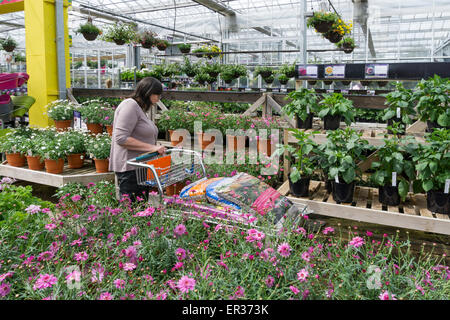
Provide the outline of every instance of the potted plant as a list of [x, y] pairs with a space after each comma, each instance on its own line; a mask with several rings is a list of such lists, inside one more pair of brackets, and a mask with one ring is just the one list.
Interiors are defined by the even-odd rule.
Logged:
[[413, 156], [413, 160], [417, 174], [417, 179], [414, 184], [414, 191], [419, 192], [423, 190], [427, 195], [427, 207], [429, 211], [446, 214], [450, 214], [450, 195], [447, 184], [450, 177], [450, 129], [437, 128], [431, 133], [427, 133], [425, 137], [425, 144], [420, 144], [416, 152]]
[[159, 39], [156, 44], [157, 49], [161, 51], [165, 51], [169, 45], [169, 42], [167, 40]]
[[46, 112], [49, 118], [55, 121], [55, 126], [58, 131], [62, 131], [67, 130], [67, 128], [71, 127], [74, 116], [74, 112], [77, 108], [77, 105], [68, 100], [57, 100], [50, 103], [46, 106], [47, 111]]
[[322, 33], [326, 33], [333, 25], [339, 18], [337, 14], [332, 12], [314, 12], [312, 17], [307, 18], [307, 26], [309, 27], [313, 27], [317, 32]]
[[421, 121], [427, 121], [428, 131], [429, 133], [435, 128], [450, 128], [450, 99], [449, 95], [450, 89], [450, 80], [447, 78], [442, 78], [436, 75], [434, 77], [427, 80], [421, 80], [415, 88], [413, 97], [417, 104], [416, 106], [419, 117]]
[[93, 41], [97, 38], [100, 33], [101, 35], [101, 30], [96, 26], [92, 23], [92, 18], [88, 18], [88, 19], [87, 23], [81, 24], [77, 30], [75, 31], [77, 34], [81, 33], [86, 40], [89, 41]]
[[207, 57], [206, 53], [210, 52], [209, 51], [205, 46], [200, 46], [202, 47], [197, 48], [192, 51], [195, 55], [195, 56], [200, 58], [201, 57]]
[[218, 63], [204, 63], [201, 67], [200, 71], [207, 74], [212, 78], [216, 79], [221, 72], [222, 69], [222, 65]]
[[264, 79], [272, 77], [273, 78], [274, 73], [275, 73], [273, 68], [272, 67], [264, 66], [257, 66], [254, 71], [253, 73], [254, 77], [257, 77], [259, 74]]
[[234, 80], [240, 77], [248, 76], [247, 75], [247, 68], [243, 65], [223, 65], [221, 68], [220, 76], [223, 81], [228, 84], [229, 84]]
[[161, 116], [157, 123], [158, 127], [161, 131], [167, 131], [169, 134], [169, 138], [173, 147], [183, 142], [183, 138], [174, 139], [172, 136], [173, 132], [178, 129], [188, 129], [189, 133], [193, 130], [189, 130], [191, 125], [189, 117], [186, 113], [175, 108], [167, 110], [161, 113]]
[[66, 155], [68, 163], [69, 168], [75, 169], [83, 167], [86, 150], [86, 142], [88, 138], [87, 134], [84, 131], [71, 129], [62, 133], [61, 138], [61, 144], [64, 150], [66, 150]]
[[25, 146], [25, 142], [30, 139], [23, 135], [17, 130], [12, 130], [2, 137], [0, 141], [0, 152], [5, 153], [8, 164], [15, 167], [21, 167], [25, 166], [26, 161], [25, 154], [26, 153]]
[[113, 126], [115, 110], [114, 108], [107, 106], [105, 106], [101, 109], [103, 110], [102, 115], [102, 117], [100, 123], [101, 124], [106, 127], [106, 129], [109, 135], [112, 136], [113, 130]]
[[90, 157], [94, 159], [97, 174], [98, 173], [104, 173], [109, 172], [109, 162], [111, 143], [111, 137], [106, 133], [102, 133], [88, 139], [87, 151], [90, 155]]
[[[412, 90], [406, 89], [403, 86], [399, 81], [396, 85], [396, 90], [391, 92], [387, 94], [381, 95], [387, 98], [385, 104], [388, 105], [388, 108], [384, 109], [382, 120], [384, 121], [388, 121], [388, 126], [392, 126], [394, 122], [398, 122], [400, 127], [403, 131], [406, 129], [406, 125], [412, 123], [412, 118], [417, 114], [414, 107], [413, 94]], [[391, 133], [392, 131], [388, 129], [388, 133]]]
[[195, 81], [202, 85], [204, 85], [208, 83], [212, 83], [217, 80], [213, 78], [208, 74], [204, 72], [199, 71], [194, 78]]
[[2, 47], [6, 52], [10, 52], [14, 51], [14, 50], [17, 46], [17, 42], [12, 38], [10, 38], [9, 36], [1, 42]]
[[108, 28], [103, 37], [103, 40], [109, 42], [113, 42], [119, 45], [123, 45], [129, 43], [136, 38], [136, 34], [135, 27], [132, 25], [121, 22], [117, 22]]
[[286, 85], [288, 83], [289, 79], [285, 74], [280, 74], [278, 77], [278, 81], [279, 81], [281, 85]]
[[323, 33], [323, 36], [331, 42], [333, 43], [337, 43], [341, 41], [345, 35], [350, 33], [352, 28], [352, 24], [346, 24], [342, 19], [338, 18], [327, 32]]
[[325, 94], [323, 100], [319, 102], [319, 111], [318, 116], [324, 120], [324, 130], [335, 130], [339, 127], [341, 119], [344, 118], [344, 122], [349, 126], [354, 121], [355, 113], [352, 102], [351, 100], [344, 98], [342, 94], [338, 93], [331, 94]]
[[39, 171], [44, 169], [45, 165], [44, 160], [40, 156], [38, 152], [38, 144], [39, 146], [38, 140], [42, 139], [43, 133], [42, 129], [34, 129], [30, 128], [32, 132], [29, 138], [25, 139], [22, 143], [27, 161], [28, 167], [29, 169]]
[[136, 35], [136, 42], [140, 43], [143, 48], [150, 49], [157, 44], [158, 40], [156, 37], [156, 33], [153, 32], [149, 30], [145, 30], [138, 32]]
[[371, 167], [374, 171], [370, 178], [373, 183], [379, 186], [379, 200], [381, 204], [395, 206], [400, 204], [400, 200], [404, 202], [409, 190], [409, 181], [415, 181], [415, 170], [413, 162], [405, 158], [406, 152], [401, 140], [396, 137], [392, 138], [385, 138], [382, 146], [377, 149], [377, 155], [379, 160], [372, 163]]
[[317, 110], [318, 106], [317, 101], [317, 96], [314, 89], [301, 88], [296, 91], [290, 92], [286, 98], [287, 99], [291, 99], [291, 102], [282, 107], [282, 111], [288, 115], [296, 117], [297, 124], [297, 128], [308, 129], [312, 128], [313, 113]]
[[348, 54], [352, 52], [353, 52], [354, 48], [356, 47], [354, 39], [350, 37], [344, 37], [342, 40], [337, 43], [337, 47], [343, 49], [344, 52]]
[[107, 107], [102, 101], [96, 100], [91, 100], [83, 103], [79, 108], [83, 121], [86, 123], [87, 127], [91, 134], [95, 135], [103, 132], [103, 128], [102, 123], [104, 116], [104, 108]]
[[289, 128], [291, 129], [288, 129], [296, 140], [295, 145], [280, 145], [280, 147], [277, 151], [280, 156], [286, 151], [289, 153], [287, 157], [291, 164], [291, 171], [289, 175], [289, 185], [291, 194], [298, 197], [305, 197], [309, 196], [309, 186], [311, 177], [317, 165], [315, 158], [311, 157], [311, 153], [317, 148], [317, 144], [311, 139], [317, 132], [306, 132], [302, 130]]
[[183, 44], [178, 44], [178, 47], [181, 53], [185, 53], [185, 54], [190, 52], [191, 48], [191, 44], [181, 43]]
[[296, 76], [296, 68], [295, 70], [296, 65], [296, 61], [293, 62], [295, 63], [289, 64], [287, 63], [282, 65], [279, 70], [279, 74], [280, 73], [284, 75], [288, 78], [292, 78]]
[[347, 203], [353, 201], [353, 193], [357, 176], [361, 174], [357, 164], [366, 158], [365, 151], [372, 149], [367, 140], [362, 139], [362, 133], [358, 133], [353, 129], [347, 128], [345, 129], [338, 129], [333, 131], [329, 131], [327, 135], [327, 142], [319, 147], [327, 158], [328, 177], [332, 180], [332, 189], [333, 199], [337, 202], [342, 202]]
[[[257, 143], [257, 151], [264, 154], [269, 157], [270, 157], [275, 150], [275, 146], [272, 138], [274, 134], [272, 130], [275, 129], [279, 130], [281, 127], [281, 125], [277, 118], [267, 117], [263, 117], [261, 118], [252, 120], [253, 127], [258, 131], [258, 136], [256, 137]], [[267, 135], [265, 139], [260, 136], [261, 130], [266, 130]], [[254, 138], [249, 138], [251, 142]]]
[[184, 57], [184, 63], [181, 67], [182, 72], [183, 72], [189, 77], [195, 77], [196, 74], [199, 69], [199, 67], [198, 63], [191, 63], [191, 61], [186, 57]]
[[51, 130], [47, 130], [43, 135], [42, 138], [37, 141], [38, 147], [38, 153], [45, 163], [46, 172], [54, 174], [59, 174], [63, 172], [64, 168], [64, 163], [67, 150], [63, 147], [68, 146], [63, 144], [62, 137], [63, 132], [55, 132]]

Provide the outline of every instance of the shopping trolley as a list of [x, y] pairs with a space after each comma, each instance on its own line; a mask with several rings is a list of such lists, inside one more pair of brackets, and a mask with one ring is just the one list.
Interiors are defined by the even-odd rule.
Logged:
[[176, 183], [195, 176], [197, 179], [200, 175], [202, 180], [206, 180], [206, 171], [202, 159], [201, 154], [192, 150], [171, 148], [167, 150], [165, 154], [162, 155], [156, 152], [142, 155], [126, 162], [128, 164], [137, 167], [136, 171], [137, 181], [138, 185], [158, 188], [160, 204], [163, 202], [163, 190], [168, 187]]

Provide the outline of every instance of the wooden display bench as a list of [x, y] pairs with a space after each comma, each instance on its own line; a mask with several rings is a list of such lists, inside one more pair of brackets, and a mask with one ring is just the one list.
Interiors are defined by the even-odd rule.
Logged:
[[49, 186], [58, 187], [65, 185], [65, 184], [74, 182], [86, 185], [90, 183], [96, 183], [105, 180], [115, 181], [115, 176], [114, 172], [102, 173], [96, 173], [95, 165], [89, 161], [85, 161], [83, 167], [79, 169], [69, 169], [67, 163], [65, 163], [63, 172], [60, 174], [54, 174], [48, 173], [44, 170], [40, 171], [32, 170], [27, 167], [15, 167], [8, 165], [7, 161], [4, 161], [0, 166], [0, 176], [4, 176], [35, 183]]
[[278, 190], [281, 194], [286, 196], [295, 204], [307, 205], [313, 214], [331, 217], [347, 219], [361, 222], [370, 223], [421, 231], [450, 235], [450, 219], [448, 215], [437, 213], [433, 213], [426, 208], [426, 196], [423, 194], [417, 194], [409, 193], [405, 202], [397, 206], [386, 206], [381, 204], [378, 199], [378, 189], [368, 187], [356, 186], [352, 203], [338, 203], [333, 200], [332, 194], [325, 189], [325, 183], [320, 181], [311, 181], [309, 197], [297, 197], [290, 195], [289, 188], [289, 181], [286, 181]]

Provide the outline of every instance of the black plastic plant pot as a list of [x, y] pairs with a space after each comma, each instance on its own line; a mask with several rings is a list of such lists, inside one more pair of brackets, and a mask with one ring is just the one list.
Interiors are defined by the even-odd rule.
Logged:
[[398, 191], [398, 186], [394, 187], [389, 185], [384, 185], [386, 186], [379, 187], [379, 202], [385, 205], [395, 206], [400, 204], [400, 197]]
[[339, 128], [341, 119], [341, 115], [337, 115], [333, 116], [328, 115], [324, 117], [324, 129], [327, 130], [335, 130]]
[[271, 76], [272, 74], [272, 72], [270, 71], [261, 71], [260, 74], [262, 78], [267, 78]]
[[369, 86], [370, 85], [370, 81], [366, 81], [362, 80], [364, 81], [360, 81], [361, 85], [365, 86]]
[[294, 71], [288, 72], [287, 71], [286, 75], [288, 78], [292, 78], [296, 76], [296, 74], [297, 74], [295, 70]]
[[388, 81], [377, 81], [377, 83], [379, 87], [383, 87], [387, 85], [388, 83]]
[[351, 203], [353, 200], [353, 196], [354, 192], [355, 182], [349, 183], [351, 184], [343, 183], [337, 183], [333, 180], [333, 187], [332, 194], [334, 201], [341, 203]]
[[302, 119], [297, 116], [296, 117], [297, 124], [297, 128], [306, 129], [311, 129], [312, 127], [313, 114], [311, 112], [307, 117], [304, 122]]
[[90, 33], [84, 32], [86, 33], [82, 33], [82, 34], [85, 39], [85, 40], [89, 41], [93, 41], [97, 38], [98, 34], [99, 33]]
[[113, 39], [113, 41], [114, 41], [116, 45], [124, 45], [126, 41], [121, 39]]
[[327, 85], [331, 85], [333, 81], [331, 80], [323, 80], [324, 84]]
[[289, 176], [289, 181], [290, 193], [295, 196], [300, 197], [305, 197], [309, 196], [310, 177], [304, 178], [302, 178], [295, 183], [293, 183]]
[[346, 48], [344, 47], [343, 49], [344, 53], [348, 54], [352, 53], [354, 49], [352, 48]]
[[314, 85], [318, 82], [315, 80], [308, 80], [307, 82], [309, 83], [307, 84]]
[[7, 45], [3, 45], [3, 49], [7, 52], [13, 52], [16, 47], [17, 46], [11, 45], [12, 46]]
[[351, 81], [349, 80], [344, 80], [340, 82], [344, 85], [350, 85]]
[[[431, 121], [427, 120], [427, 132], [432, 132], [435, 130], [433, 129], [445, 128], [441, 126], [436, 122]], [[449, 129], [449, 127], [446, 128]]]
[[446, 194], [443, 192], [432, 190], [431, 190], [427, 192], [427, 209], [432, 212], [450, 215], [450, 193]]
[[325, 188], [328, 193], [331, 193], [333, 189], [332, 186], [333, 188], [333, 180], [328, 179], [326, 180], [325, 181]]

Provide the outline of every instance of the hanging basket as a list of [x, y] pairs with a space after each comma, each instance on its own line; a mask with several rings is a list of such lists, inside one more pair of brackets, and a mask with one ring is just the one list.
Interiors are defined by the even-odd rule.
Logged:
[[189, 48], [179, 48], [181, 53], [185, 53], [183, 54], [189, 53], [191, 49]]
[[123, 45], [127, 42], [125, 40], [121, 39], [113, 39], [114, 43], [117, 45]]
[[329, 40], [329, 41], [333, 43], [337, 43], [342, 40], [343, 37], [344, 36], [336, 32], [329, 32], [324, 34], [324, 37]]
[[158, 50], [163, 51], [165, 51], [167, 49], [167, 45], [163, 43], [158, 43], [156, 46]]
[[16, 47], [17, 46], [11, 45], [3, 45], [3, 49], [7, 52], [13, 52]]
[[334, 22], [316, 22], [314, 25], [315, 30], [320, 33], [324, 33], [328, 32], [331, 27], [332, 27], [333, 23]]
[[83, 37], [88, 41], [92, 41], [96, 40], [97, 36], [98, 38], [98, 33], [90, 33], [84, 32], [86, 33], [82, 33]]

